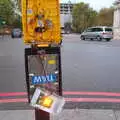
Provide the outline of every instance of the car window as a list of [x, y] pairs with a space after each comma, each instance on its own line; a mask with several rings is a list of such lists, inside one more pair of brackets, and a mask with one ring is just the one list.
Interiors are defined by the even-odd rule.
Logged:
[[105, 28], [105, 31], [110, 32], [112, 32], [112, 28]]
[[92, 32], [96, 32], [96, 28], [92, 28]]
[[90, 28], [85, 31], [87, 32], [92, 32], [92, 28]]
[[101, 28], [92, 28], [92, 32], [102, 32], [104, 30]]
[[15, 29], [12, 31], [16, 32], [20, 32], [22, 30], [18, 29]]

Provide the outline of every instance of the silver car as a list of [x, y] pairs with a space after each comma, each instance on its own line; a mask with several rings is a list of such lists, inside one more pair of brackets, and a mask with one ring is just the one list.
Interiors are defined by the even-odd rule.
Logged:
[[113, 37], [113, 32], [112, 27], [102, 26], [98, 26], [100, 27], [91, 27], [84, 31], [81, 35], [81, 37], [80, 35], [81, 40], [92, 39], [90, 40], [97, 39], [98, 41], [102, 41], [100, 40], [104, 39], [107, 41], [110, 41]]

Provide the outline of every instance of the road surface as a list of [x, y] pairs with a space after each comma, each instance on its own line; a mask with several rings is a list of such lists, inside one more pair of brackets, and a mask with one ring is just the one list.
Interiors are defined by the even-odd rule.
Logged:
[[[69, 35], [64, 35], [63, 39], [62, 50], [62, 59], [63, 81], [63, 92], [67, 102], [64, 108], [115, 108], [119, 109], [120, 107], [120, 50], [120, 40], [112, 40], [111, 42], [99, 41], [80, 41], [79, 35], [71, 34]], [[21, 39], [13, 39], [9, 36], [5, 36], [4, 39], [0, 38], [0, 109], [28, 109], [29, 107], [25, 100], [27, 100], [26, 95], [26, 89], [24, 65], [24, 50], [25, 46]]]

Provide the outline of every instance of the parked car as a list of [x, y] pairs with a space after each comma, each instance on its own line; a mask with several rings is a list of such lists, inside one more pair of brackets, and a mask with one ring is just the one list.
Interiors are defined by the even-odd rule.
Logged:
[[82, 33], [80, 37], [82, 39], [80, 40], [92, 39], [90, 40], [97, 39], [99, 41], [103, 40], [104, 38], [106, 41], [110, 41], [113, 37], [113, 32], [112, 27], [102, 26], [98, 26], [100, 27], [91, 27], [86, 30]]
[[65, 34], [64, 28], [61, 28], [61, 34]]
[[11, 30], [13, 30], [9, 27], [7, 26], [0, 29], [0, 35], [11, 35]]
[[22, 36], [22, 32], [20, 28], [14, 28], [11, 33], [11, 37], [14, 38], [18, 37], [21, 38]]

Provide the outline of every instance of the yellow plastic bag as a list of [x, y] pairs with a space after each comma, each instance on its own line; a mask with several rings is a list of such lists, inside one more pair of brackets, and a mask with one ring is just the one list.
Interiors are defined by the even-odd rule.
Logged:
[[23, 27], [24, 41], [26, 44], [30, 44], [34, 43], [39, 45], [42, 44], [59, 44], [61, 42], [61, 38], [60, 21], [60, 11], [59, 0], [22, 0], [22, 19]]

